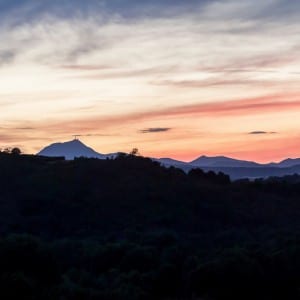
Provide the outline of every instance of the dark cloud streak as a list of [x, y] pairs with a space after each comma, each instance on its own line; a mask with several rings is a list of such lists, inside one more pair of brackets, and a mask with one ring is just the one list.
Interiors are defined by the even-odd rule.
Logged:
[[140, 129], [140, 133], [157, 133], [166, 132], [171, 130], [171, 128], [162, 128], [159, 127], [155, 128], [149, 128], [141, 130]]
[[101, 137], [112, 136], [116, 136], [116, 134], [79, 134], [77, 135], [73, 135], [73, 137]]
[[262, 135], [273, 134], [277, 134], [277, 132], [273, 132], [261, 131], [254, 131], [247, 133], [250, 135]]

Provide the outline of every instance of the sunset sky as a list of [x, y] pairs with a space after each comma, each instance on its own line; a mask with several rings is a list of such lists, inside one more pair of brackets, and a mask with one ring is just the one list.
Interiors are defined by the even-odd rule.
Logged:
[[144, 156], [167, 157], [189, 161], [201, 155], [222, 155], [261, 162], [278, 161], [287, 157], [300, 157], [300, 1], [276, 0], [185, 0], [106, 0], [50, 0], [0, 0], [0, 147], [18, 146], [26, 153], [35, 153], [50, 143], [68, 141], [77, 133], [83, 142], [102, 153], [121, 151], [127, 152], [136, 146]]

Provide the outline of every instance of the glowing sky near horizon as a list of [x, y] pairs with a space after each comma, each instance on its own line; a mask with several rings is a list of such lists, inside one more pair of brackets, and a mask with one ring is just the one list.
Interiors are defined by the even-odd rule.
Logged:
[[144, 156], [169, 157], [189, 161], [200, 155], [223, 155], [262, 162], [277, 161], [286, 157], [300, 157], [300, 9], [300, 1], [274, 0], [228, 0], [224, 1], [192, 0], [188, 1], [168, 0], [163, 1], [111, 0], [107, 1], [51, 0], [0, 1], [0, 147], [17, 146], [27, 153], [34, 153], [50, 143], [70, 140], [74, 134], [81, 135], [81, 140], [101, 153], [121, 151], [127, 152], [136, 146]]

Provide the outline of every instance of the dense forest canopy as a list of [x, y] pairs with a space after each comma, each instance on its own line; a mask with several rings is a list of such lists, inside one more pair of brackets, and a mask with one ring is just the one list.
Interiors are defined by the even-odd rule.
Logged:
[[164, 167], [152, 160], [134, 155], [120, 155], [115, 159], [102, 160], [80, 158], [68, 162], [61, 158], [52, 158], [22, 155], [15, 153], [0, 153], [1, 186], [0, 193], [0, 295], [4, 299], [193, 299], [286, 299], [300, 299], [300, 181], [298, 175], [253, 181], [244, 180], [233, 182], [224, 173], [205, 172], [199, 169], [194, 169], [186, 173], [179, 169]]

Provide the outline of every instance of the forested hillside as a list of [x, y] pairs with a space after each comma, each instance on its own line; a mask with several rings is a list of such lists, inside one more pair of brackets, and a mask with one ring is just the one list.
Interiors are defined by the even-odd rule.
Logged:
[[5, 299], [171, 299], [296, 299], [300, 297], [300, 182], [298, 176], [265, 180], [230, 182], [229, 177], [222, 173], [204, 172], [199, 169], [192, 170], [187, 174], [177, 168], [166, 168], [148, 159], [131, 155], [120, 155], [115, 159], [100, 160], [79, 158], [73, 161], [65, 161], [61, 158], [50, 158], [0, 153], [1, 188], [0, 193], [0, 296]]

